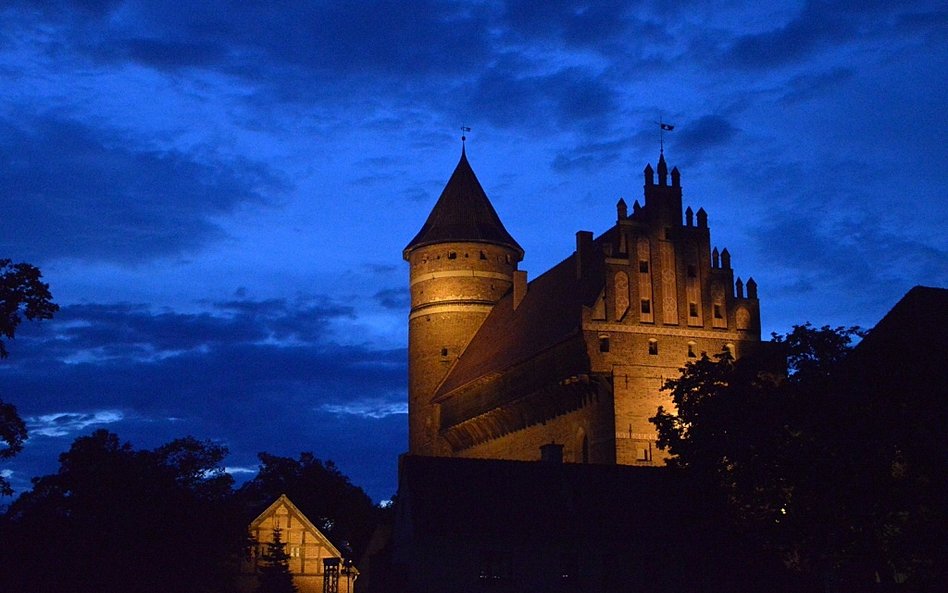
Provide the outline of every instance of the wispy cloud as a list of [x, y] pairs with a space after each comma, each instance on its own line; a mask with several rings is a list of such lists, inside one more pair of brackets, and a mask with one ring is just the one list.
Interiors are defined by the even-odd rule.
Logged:
[[106, 425], [122, 421], [124, 417], [123, 411], [115, 410], [100, 410], [87, 413], [63, 412], [46, 414], [25, 419], [30, 436], [60, 437], [71, 437], [76, 435], [91, 426]]

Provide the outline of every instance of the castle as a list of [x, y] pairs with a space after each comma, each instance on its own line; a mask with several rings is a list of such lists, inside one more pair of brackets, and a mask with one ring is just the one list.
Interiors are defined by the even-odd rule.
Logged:
[[728, 250], [712, 249], [706, 211], [682, 210], [681, 178], [677, 167], [669, 171], [662, 152], [655, 171], [649, 164], [644, 171], [644, 206], [635, 201], [631, 213], [623, 199], [617, 202], [615, 225], [597, 237], [587, 231], [576, 232], [576, 252], [531, 282], [518, 266], [525, 252], [505, 228], [474, 173], [463, 149], [460, 160], [424, 225], [402, 252], [410, 268], [411, 311], [409, 317], [409, 453], [417, 455], [522, 460], [537, 460], [541, 447], [564, 461], [632, 465], [660, 465], [664, 455], [655, 447], [656, 433], [649, 419], [660, 405], [670, 406], [670, 398], [659, 391], [665, 378], [674, 377], [688, 360], [727, 349], [737, 358], [760, 344], [760, 321], [756, 282], [735, 279]]

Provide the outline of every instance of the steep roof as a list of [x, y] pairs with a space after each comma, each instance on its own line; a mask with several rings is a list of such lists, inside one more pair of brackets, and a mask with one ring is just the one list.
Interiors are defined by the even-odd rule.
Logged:
[[472, 381], [510, 368], [574, 336], [580, 336], [582, 325], [582, 306], [593, 304], [603, 286], [602, 274], [594, 269], [587, 270], [582, 279], [578, 278], [575, 253], [529, 283], [527, 292], [519, 306], [514, 310], [512, 292], [508, 292], [494, 307], [437, 390], [436, 397], [441, 397]]
[[335, 556], [342, 557], [341, 553], [323, 533], [295, 506], [285, 494], [281, 494], [277, 499], [262, 512], [250, 524], [251, 529], [258, 527], [266, 518], [275, 513], [280, 506], [284, 506], [301, 520], [307, 531], [315, 535], [322, 545], [323, 545]]
[[505, 228], [476, 177], [462, 148], [461, 159], [422, 228], [404, 249], [403, 254], [406, 258], [411, 250], [426, 245], [455, 242], [475, 242], [495, 244], [508, 247], [516, 251], [521, 259], [524, 251]]

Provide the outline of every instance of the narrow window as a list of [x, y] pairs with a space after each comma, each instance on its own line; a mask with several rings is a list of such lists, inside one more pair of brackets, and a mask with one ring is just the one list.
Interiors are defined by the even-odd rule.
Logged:
[[649, 355], [658, 355], [658, 342], [654, 339], [650, 339], [648, 345], [648, 351]]
[[610, 348], [610, 342], [608, 336], [599, 336], [599, 350], [601, 353], [605, 353], [609, 352]]
[[713, 304], [713, 314], [715, 319], [722, 319], [722, 314], [721, 307], [719, 304], [715, 304], [714, 306]]
[[698, 315], [697, 304], [695, 303], [689, 303], [689, 316], [692, 317], [697, 317]]
[[695, 342], [688, 342], [687, 349], [687, 356], [690, 358], [694, 358], [696, 357], [695, 348]]
[[649, 262], [646, 260], [640, 260], [639, 263], [639, 269], [640, 273], [647, 273], [649, 270]]
[[697, 275], [696, 270], [696, 266], [692, 264], [688, 264], [690, 265], [687, 265], [687, 276], [690, 278], [696, 278]]
[[441, 350], [441, 356], [444, 357], [448, 356], [448, 348], [444, 347]]
[[642, 299], [641, 302], [641, 311], [643, 314], [647, 314], [651, 313], [650, 300], [648, 299]]

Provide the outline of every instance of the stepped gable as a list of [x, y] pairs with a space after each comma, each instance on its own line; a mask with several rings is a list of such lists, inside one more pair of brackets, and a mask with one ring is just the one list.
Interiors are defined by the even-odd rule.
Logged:
[[[575, 253], [529, 283], [527, 293], [518, 307], [513, 309], [513, 292], [508, 292], [494, 307], [436, 392], [435, 399], [440, 399], [466, 384], [513, 367], [548, 349], [573, 337], [582, 338], [582, 307], [592, 305], [604, 285], [602, 274], [593, 272], [585, 274], [582, 279], [578, 278]], [[607, 233], [595, 241], [595, 248], [610, 234]]]
[[505, 228], [473, 171], [463, 149], [460, 160], [438, 200], [421, 229], [404, 249], [403, 256], [407, 259], [409, 252], [416, 248], [432, 244], [462, 242], [475, 242], [495, 244], [508, 247], [516, 251], [521, 259], [524, 251]]

